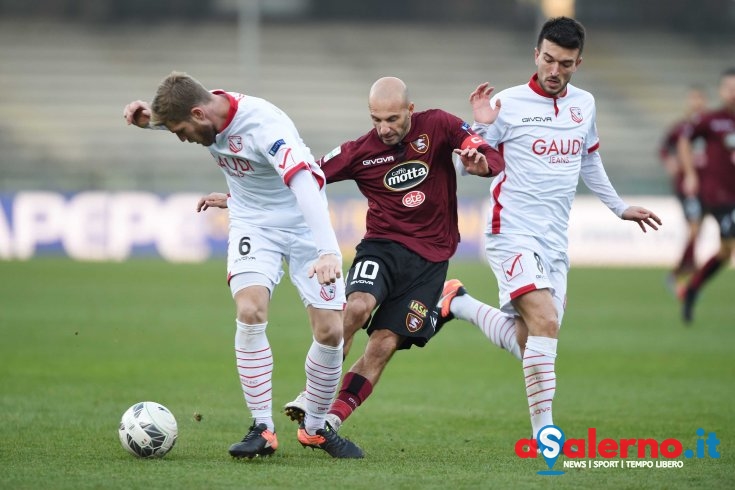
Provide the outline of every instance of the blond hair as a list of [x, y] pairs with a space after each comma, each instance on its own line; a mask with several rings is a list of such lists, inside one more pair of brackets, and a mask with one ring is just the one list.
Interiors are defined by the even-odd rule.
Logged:
[[201, 83], [186, 73], [173, 71], [160, 82], [151, 105], [152, 117], [152, 124], [157, 125], [182, 122], [189, 119], [193, 107], [204, 104], [210, 99], [211, 94]]

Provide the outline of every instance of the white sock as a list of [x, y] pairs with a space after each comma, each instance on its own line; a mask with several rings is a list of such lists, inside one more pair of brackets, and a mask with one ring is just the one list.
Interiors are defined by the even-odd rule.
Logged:
[[450, 305], [451, 312], [458, 318], [469, 322], [477, 326], [493, 344], [509, 352], [518, 359], [522, 359], [521, 350], [516, 337], [515, 317], [504, 313], [498, 309], [477, 300], [468, 294], [464, 294], [453, 299]]
[[320, 344], [314, 339], [305, 360], [306, 384], [305, 396], [306, 400], [306, 413], [304, 423], [307, 433], [314, 435], [316, 430], [325, 428], [325, 417], [329, 410], [339, 386], [342, 368], [343, 341], [335, 347]]
[[553, 425], [552, 404], [556, 387], [555, 362], [558, 339], [536, 336], [529, 336], [523, 358], [523, 368], [532, 429], [532, 437], [536, 438], [539, 430], [547, 425]]
[[251, 325], [236, 321], [237, 327], [235, 342], [236, 364], [246, 404], [257, 424], [265, 423], [269, 431], [274, 432], [274, 424], [272, 416], [272, 379], [273, 361], [272, 352], [265, 332], [267, 323]]

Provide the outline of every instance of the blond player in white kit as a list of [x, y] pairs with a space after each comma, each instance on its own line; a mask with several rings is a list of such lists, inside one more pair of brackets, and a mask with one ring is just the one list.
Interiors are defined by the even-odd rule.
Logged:
[[522, 362], [533, 440], [544, 426], [553, 425], [552, 406], [556, 385], [555, 363], [558, 334], [566, 303], [567, 277], [569, 268], [567, 234], [569, 215], [580, 175], [589, 189], [622, 220], [636, 221], [645, 233], [647, 226], [655, 230], [662, 223], [657, 215], [644, 208], [625, 204], [610, 183], [600, 158], [594, 97], [589, 93], [568, 83], [581, 63], [585, 34], [583, 26], [573, 19], [561, 17], [548, 20], [541, 29], [535, 50], [536, 72], [528, 83], [503, 90], [491, 99], [488, 84], [481, 84], [470, 96], [475, 122], [473, 129], [504, 155], [506, 166], [504, 171], [494, 178], [490, 188], [490, 207], [486, 232], [486, 256], [496, 277], [499, 289], [499, 310], [484, 304], [469, 296], [458, 279], [447, 281], [439, 304], [441, 320], [459, 318], [476, 324], [494, 344], [507, 350]]
[[254, 421], [243, 439], [229, 448], [230, 455], [239, 458], [271, 455], [278, 447], [272, 412], [272, 388], [273, 356], [266, 332], [271, 294], [283, 275], [283, 262], [288, 263], [290, 276], [307, 310], [314, 338], [305, 360], [306, 386], [319, 396], [309, 400], [299, 442], [306, 447], [320, 448], [335, 458], [363, 458], [362, 450], [353, 443], [340, 437], [325, 424], [325, 416], [339, 385], [342, 369], [343, 345], [342, 313], [345, 301], [341, 254], [328, 214], [324, 176], [290, 118], [278, 108], [263, 99], [233, 92], [209, 91], [186, 73], [173, 72], [160, 83], [152, 103], [133, 101], [125, 107], [124, 116], [128, 124], [169, 130], [183, 142], [194, 142], [207, 147], [226, 178], [229, 194], [225, 204], [206, 196], [198, 200], [197, 211], [215, 207], [228, 207], [230, 223], [227, 278], [237, 309], [235, 347], [237, 368], [245, 400]]

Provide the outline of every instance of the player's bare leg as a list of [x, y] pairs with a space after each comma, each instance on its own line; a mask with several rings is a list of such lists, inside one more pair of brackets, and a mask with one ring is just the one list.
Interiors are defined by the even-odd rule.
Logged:
[[327, 417], [328, 422], [337, 430], [342, 423], [369, 397], [380, 378], [387, 364], [402, 342], [404, 338], [388, 330], [375, 330], [370, 336], [364, 353], [344, 376], [341, 387], [336, 400], [334, 401]]

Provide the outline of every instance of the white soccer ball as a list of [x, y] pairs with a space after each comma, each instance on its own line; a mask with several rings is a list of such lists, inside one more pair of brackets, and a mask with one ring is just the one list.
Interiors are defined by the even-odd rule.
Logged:
[[136, 456], [143, 458], [151, 458], [162, 457], [172, 449], [176, 441], [178, 433], [177, 423], [173, 414], [164, 406], [155, 402], [147, 401], [134, 404], [123, 414], [119, 427], [119, 439], [124, 449]]

